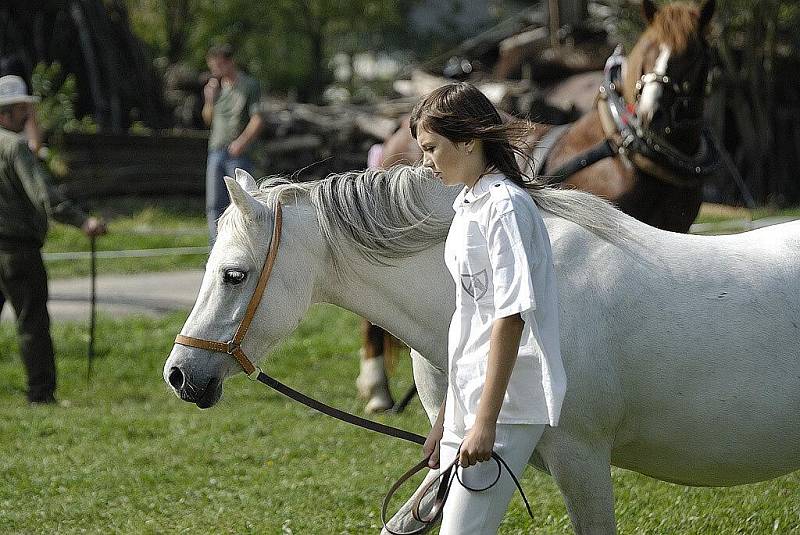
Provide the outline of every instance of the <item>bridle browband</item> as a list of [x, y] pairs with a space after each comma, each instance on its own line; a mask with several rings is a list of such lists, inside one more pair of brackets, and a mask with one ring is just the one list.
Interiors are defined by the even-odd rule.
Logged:
[[[268, 252], [252, 297], [232, 339], [225, 342], [199, 338], [178, 334], [175, 340], [175, 344], [227, 354], [233, 357], [251, 380], [256, 380], [286, 396], [324, 414], [359, 427], [420, 445], [425, 443], [426, 438], [418, 434], [362, 418], [327, 405], [288, 386], [266, 374], [250, 360], [240, 346], [248, 330], [261, 301], [274, 265], [281, 237], [282, 223], [282, 205], [278, 200], [275, 207], [275, 222]], [[412, 508], [412, 516], [424, 526], [409, 532], [394, 532], [386, 524], [386, 514], [391, 497], [411, 476], [428, 467], [429, 456], [425, 458], [410, 469], [391, 487], [382, 504], [381, 515], [384, 526], [392, 535], [415, 535], [424, 533], [432, 528], [440, 516], [454, 479], [461, 481], [457, 471], [458, 453], [454, 461], [418, 495]], [[520, 493], [526, 506], [529, 515], [533, 518], [532, 510], [518, 479], [499, 454], [492, 452], [492, 459], [498, 464], [498, 477], [492, 484], [482, 488], [470, 488], [461, 483], [466, 489], [477, 492], [487, 490], [495, 485], [500, 477], [501, 466], [505, 467]], [[423, 516], [419, 511], [422, 500], [437, 480], [439, 484], [432, 509], [429, 515]]]

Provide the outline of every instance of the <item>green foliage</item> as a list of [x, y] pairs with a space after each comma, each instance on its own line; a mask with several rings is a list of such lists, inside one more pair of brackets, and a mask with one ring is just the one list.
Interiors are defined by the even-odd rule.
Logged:
[[36, 106], [37, 123], [50, 135], [59, 135], [63, 133], [74, 132], [92, 133], [96, 131], [96, 126], [91, 118], [87, 116], [79, 119], [75, 116], [75, 102], [78, 98], [78, 94], [75, 75], [71, 73], [64, 76], [59, 62], [54, 62], [49, 65], [42, 63], [37, 64], [32, 74], [32, 93], [42, 98]]
[[[388, 0], [277, 0], [269, 2], [253, 2], [246, 0], [227, 0], [223, 2], [212, 0], [127, 0], [134, 30], [148, 45], [156, 55], [169, 57], [170, 61], [186, 61], [199, 70], [205, 69], [205, 55], [210, 45], [219, 42], [230, 42], [237, 50], [237, 59], [242, 67], [255, 76], [270, 90], [284, 92], [298, 89], [312, 99], [318, 97], [324, 83], [330, 80], [328, 61], [338, 51], [354, 52], [381, 48], [390, 42], [398, 43], [406, 33], [404, 14], [415, 0], [392, 1]], [[176, 43], [183, 44], [176, 50]]]

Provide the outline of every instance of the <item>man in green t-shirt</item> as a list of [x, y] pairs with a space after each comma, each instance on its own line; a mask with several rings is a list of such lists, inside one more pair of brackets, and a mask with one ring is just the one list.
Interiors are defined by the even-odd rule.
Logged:
[[88, 236], [97, 236], [106, 233], [106, 227], [100, 220], [88, 216], [69, 201], [53, 186], [48, 172], [31, 151], [25, 137], [22, 133], [36, 97], [28, 95], [24, 79], [14, 75], [0, 76], [0, 292], [11, 304], [15, 311], [20, 350], [27, 374], [28, 384], [27, 399], [33, 404], [55, 402], [56, 374], [54, 354], [49, 328], [47, 277], [40, 250], [47, 234], [49, 218], [78, 227]]
[[230, 202], [223, 180], [224, 175], [233, 177], [237, 167], [253, 172], [252, 145], [264, 127], [264, 114], [259, 84], [255, 79], [238, 70], [233, 57], [233, 50], [228, 44], [211, 47], [207, 55], [207, 63], [212, 75], [204, 89], [204, 106], [202, 112], [203, 119], [211, 128], [209, 141], [206, 180], [206, 210], [209, 228], [210, 241], [212, 245], [216, 237], [217, 220]]

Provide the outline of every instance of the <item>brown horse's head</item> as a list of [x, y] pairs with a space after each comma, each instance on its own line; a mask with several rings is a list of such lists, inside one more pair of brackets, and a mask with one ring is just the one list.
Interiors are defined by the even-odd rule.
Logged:
[[643, 126], [674, 142], [675, 146], [688, 154], [694, 153], [699, 143], [706, 83], [710, 64], [710, 51], [705, 35], [715, 8], [715, 0], [706, 0], [701, 7], [685, 2], [675, 2], [658, 8], [652, 0], [643, 0], [643, 13], [648, 25], [629, 56], [625, 72], [623, 92], [626, 102], [634, 103]]

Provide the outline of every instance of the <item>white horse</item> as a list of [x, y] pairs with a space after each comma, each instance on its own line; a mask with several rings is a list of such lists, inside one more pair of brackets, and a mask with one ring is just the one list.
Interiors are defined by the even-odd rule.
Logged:
[[[546, 189], [532, 195], [544, 212], [553, 248], [561, 302], [562, 354], [569, 382], [559, 427], [546, 429], [531, 462], [554, 476], [577, 533], [612, 533], [616, 531], [610, 464], [667, 481], [696, 486], [729, 486], [765, 480], [800, 469], [800, 223], [788, 223], [732, 236], [706, 237], [668, 233], [642, 224], [587, 193]], [[344, 307], [386, 328], [413, 348], [415, 381], [428, 416], [433, 419], [446, 390], [446, 335], [454, 304], [454, 286], [443, 262], [443, 242], [452, 214], [451, 204], [456, 192], [431, 180], [425, 171], [399, 166], [390, 170], [336, 175], [314, 183], [292, 184], [268, 181], [259, 188], [246, 173], [226, 182], [233, 202], [221, 220], [219, 237], [210, 255], [199, 296], [181, 334], [214, 340], [230, 339], [254, 289], [272, 231], [275, 202], [284, 203], [282, 238], [272, 276], [243, 347], [248, 355], [261, 356], [296, 327], [312, 302], [328, 302]], [[175, 345], [164, 367], [164, 378], [183, 399], [208, 408], [220, 398], [224, 378], [241, 371], [234, 358], [204, 350]], [[409, 528], [415, 524], [404, 507], [393, 520], [398, 527]]]

